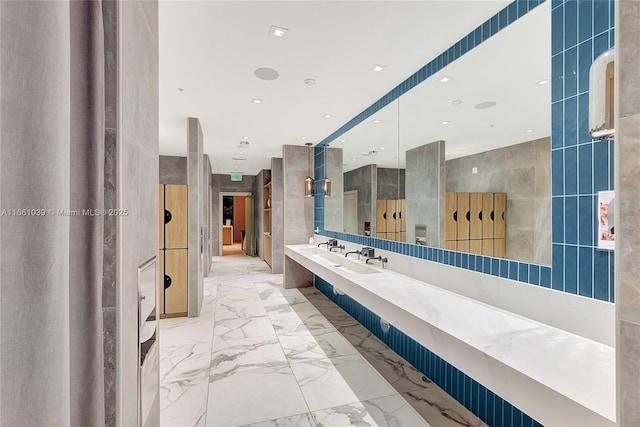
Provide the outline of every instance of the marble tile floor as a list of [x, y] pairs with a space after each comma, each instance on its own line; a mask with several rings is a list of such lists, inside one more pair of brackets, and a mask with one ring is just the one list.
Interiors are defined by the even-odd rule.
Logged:
[[261, 259], [242, 256], [213, 257], [212, 274], [204, 280], [204, 300], [201, 316], [197, 318], [162, 319], [160, 325], [161, 425], [169, 427], [190, 426], [234, 427], [245, 426], [336, 426], [459, 427], [484, 426], [482, 422], [380, 341], [350, 316], [314, 288], [282, 289], [282, 275], [273, 275]]

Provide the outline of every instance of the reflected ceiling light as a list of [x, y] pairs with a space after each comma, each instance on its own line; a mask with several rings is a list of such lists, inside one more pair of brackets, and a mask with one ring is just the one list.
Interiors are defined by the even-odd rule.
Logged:
[[243, 140], [247, 140], [250, 138], [247, 136], [243, 136], [242, 138]]
[[377, 124], [381, 122], [382, 121], [378, 119], [374, 119], [376, 120], [373, 120], [373, 123]]
[[449, 81], [453, 79], [453, 77], [445, 76], [439, 79], [439, 81], [443, 83], [449, 82]]
[[372, 68], [370, 68], [370, 71], [377, 72], [379, 72], [385, 69], [387, 67], [384, 65], [378, 64], [374, 64]]
[[342, 143], [346, 142], [346, 139], [343, 139], [339, 141]]
[[442, 121], [441, 124], [443, 125], [447, 125], [451, 123], [450, 121]]
[[270, 28], [269, 33], [271, 36], [278, 37], [283, 37], [285, 36], [288, 29], [284, 28], [273, 25]]
[[492, 101], [488, 101], [477, 104], [473, 107], [476, 109], [486, 109], [494, 107], [497, 103], [498, 102]]
[[459, 100], [454, 100], [450, 103], [455, 106], [456, 106], [461, 104], [462, 102], [462, 100], [457, 99]]
[[262, 99], [256, 98], [252, 98], [252, 103], [256, 104], [260, 104], [264, 101]]
[[549, 81], [551, 80], [545, 79], [543, 80], [542, 80], [536, 83], [538, 85], [545, 85], [551, 82]]
[[384, 150], [385, 148], [384, 147], [380, 147], [380, 150]]
[[312, 144], [309, 142], [304, 144], [307, 146], [308, 168], [308, 172], [307, 176], [304, 181], [305, 195], [308, 198], [314, 196], [315, 190], [315, 185], [314, 180], [311, 176], [311, 148]]
[[254, 71], [254, 75], [259, 79], [268, 81], [275, 80], [279, 77], [279, 73], [274, 69], [266, 67], [262, 67], [260, 68], [259, 68]]
[[306, 136], [302, 136], [301, 139], [301, 140], [305, 140], [308, 138]]
[[325, 114], [323, 117], [326, 119], [328, 119], [332, 117], [332, 115], [330, 114]]
[[532, 133], [534, 130], [535, 129], [528, 129], [524, 132], [528, 133]]
[[356, 158], [352, 158], [352, 161], [356, 161]]

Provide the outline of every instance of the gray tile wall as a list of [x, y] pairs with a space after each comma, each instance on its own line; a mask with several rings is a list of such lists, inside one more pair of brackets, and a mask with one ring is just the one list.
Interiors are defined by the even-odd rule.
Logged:
[[283, 158], [272, 158], [271, 163], [272, 199], [272, 273], [279, 274], [283, 272], [284, 264], [284, 189], [283, 166]]
[[203, 297], [203, 275], [202, 244], [204, 213], [204, 187], [203, 134], [199, 119], [195, 118], [188, 118], [188, 133], [187, 137], [188, 145], [187, 169], [188, 177], [188, 276], [188, 317], [195, 317], [199, 315]]
[[[507, 209], [506, 258], [521, 261], [544, 265], [551, 265], [551, 200], [550, 139], [548, 137], [474, 155], [446, 161], [446, 192], [507, 192]], [[471, 173], [474, 167], [479, 168], [476, 174]]]
[[415, 243], [415, 224], [427, 225], [427, 244], [431, 246], [442, 246], [444, 237], [444, 224], [443, 220], [444, 206], [444, 189], [445, 141], [437, 141], [406, 151], [406, 220], [407, 242]]
[[187, 157], [171, 156], [160, 156], [159, 161], [159, 183], [161, 184], [188, 185], [188, 175], [187, 171], [188, 167], [187, 162]]
[[118, 380], [116, 394], [118, 412], [116, 425], [137, 425], [138, 407], [131, 391], [137, 388], [138, 354], [138, 303], [137, 274], [138, 266], [157, 255], [158, 225], [158, 173], [159, 169], [158, 134], [158, 87], [158, 46], [157, 1], [133, 1], [118, 2], [119, 90], [119, 137], [117, 155], [118, 206], [129, 210], [130, 215], [117, 220], [118, 271], [116, 313], [118, 328], [116, 338], [117, 359], [116, 363]]
[[387, 168], [383, 168], [377, 167], [377, 199], [384, 200], [388, 200], [405, 199], [405, 169]]
[[203, 216], [201, 220], [202, 227], [203, 249], [202, 261], [203, 265], [203, 276], [208, 278], [211, 268], [211, 235], [210, 231], [211, 223], [211, 164], [209, 156], [205, 154], [203, 157], [203, 185], [202, 189], [203, 211]]
[[617, 423], [621, 426], [640, 426], [640, 283], [638, 279], [638, 259], [640, 255], [640, 170], [637, 165], [640, 158], [640, 83], [640, 3], [633, 1], [616, 2], [616, 35], [617, 63], [616, 90], [618, 94], [618, 117], [615, 154], [617, 215], [619, 224], [616, 224], [616, 259], [615, 282], [617, 325]]
[[[358, 210], [357, 214], [358, 226], [358, 234], [364, 235], [364, 223], [368, 221], [371, 222], [372, 231], [375, 227], [375, 204], [376, 200], [373, 195], [378, 193], [372, 184], [376, 181], [376, 165], [370, 164], [350, 171], [343, 174], [344, 183], [343, 184], [344, 191], [357, 191], [358, 203]], [[325, 229], [332, 230], [332, 229], [325, 225]]]
[[[343, 157], [343, 150], [340, 148], [326, 148], [325, 161], [326, 175], [331, 181], [331, 196], [324, 199], [325, 213], [325, 229], [343, 231], [343, 175], [342, 171]], [[317, 184], [321, 186], [322, 182]]]

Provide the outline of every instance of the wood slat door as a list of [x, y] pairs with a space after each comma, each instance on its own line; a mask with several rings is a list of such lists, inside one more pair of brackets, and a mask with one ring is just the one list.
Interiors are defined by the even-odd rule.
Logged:
[[[386, 228], [387, 233], [395, 233], [399, 231], [398, 226], [398, 222], [397, 200], [386, 200], [387, 211], [387, 215]], [[392, 239], [388, 236], [387, 237], [392, 240], [397, 240], [396, 239], [394, 234], [394, 238]]]
[[458, 251], [468, 253], [470, 249], [470, 241], [468, 240], [458, 240], [457, 243], [457, 249]]
[[493, 256], [493, 240], [495, 239], [483, 239], [482, 242], [482, 255], [489, 256]]
[[457, 250], [457, 241], [453, 240], [446, 240], [445, 243], [445, 249], [450, 250]]
[[470, 240], [469, 243], [469, 252], [473, 254], [482, 255], [482, 245], [483, 241], [481, 239], [477, 239], [475, 240]]
[[163, 249], [165, 244], [164, 239], [164, 233], [165, 229], [164, 220], [165, 200], [164, 193], [164, 185], [160, 183], [159, 187], [158, 198], [158, 207], [159, 205], [158, 214], [159, 233], [158, 238], [158, 248]]
[[170, 249], [182, 249], [188, 247], [187, 240], [187, 226], [188, 222], [187, 209], [187, 195], [188, 193], [186, 185], [165, 185], [165, 210], [169, 212], [170, 220], [165, 225], [165, 248]]
[[457, 232], [457, 222], [455, 219], [457, 216], [457, 197], [456, 193], [448, 192], [445, 195], [445, 241], [456, 240]]
[[495, 257], [504, 258], [506, 254], [506, 246], [505, 239], [494, 239], [493, 241], [494, 245], [493, 250], [493, 256]]
[[465, 192], [459, 192], [457, 198], [457, 208], [458, 212], [457, 219], [457, 240], [460, 241], [468, 240], [470, 231], [470, 214], [469, 197], [469, 193]]
[[478, 239], [482, 239], [482, 220], [479, 218], [483, 208], [483, 193], [470, 193], [470, 213], [469, 238], [472, 240]]
[[494, 198], [494, 238], [499, 239], [505, 239], [506, 235], [506, 193], [495, 193]]
[[165, 293], [164, 288], [164, 277], [165, 273], [164, 262], [164, 256], [165, 250], [159, 250], [158, 255], [158, 305], [157, 309], [158, 311], [158, 315], [161, 316], [165, 314], [164, 307], [164, 297]]
[[376, 231], [379, 238], [385, 238], [380, 236], [381, 233], [386, 233], [387, 229], [386, 227], [387, 215], [387, 209], [386, 200], [377, 200], [376, 205]]
[[176, 250], [167, 249], [165, 252], [165, 275], [169, 276], [171, 283], [164, 291], [165, 313], [168, 316], [175, 316], [186, 315], [187, 311], [187, 249], [174, 249]]
[[494, 208], [494, 193], [483, 193], [483, 199], [482, 222], [482, 239], [490, 239], [494, 237], [494, 223], [491, 218], [491, 214]]
[[397, 205], [399, 220], [399, 230], [402, 234], [402, 232], [406, 232], [406, 217], [405, 213], [406, 209], [406, 201], [405, 199], [401, 199], [397, 201]]

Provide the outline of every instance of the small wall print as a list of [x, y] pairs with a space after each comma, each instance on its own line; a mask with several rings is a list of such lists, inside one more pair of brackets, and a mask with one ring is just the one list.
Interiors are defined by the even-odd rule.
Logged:
[[598, 200], [599, 210], [598, 219], [599, 223], [598, 236], [598, 248], [603, 249], [608, 249], [613, 250], [615, 246], [615, 212], [614, 208], [615, 196], [615, 191], [603, 191], [598, 193]]

